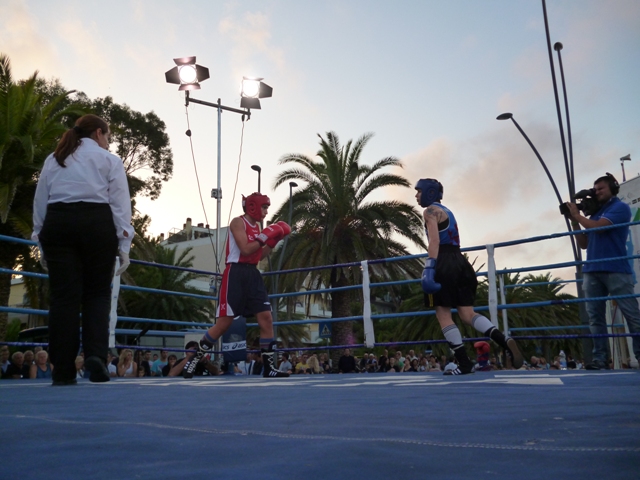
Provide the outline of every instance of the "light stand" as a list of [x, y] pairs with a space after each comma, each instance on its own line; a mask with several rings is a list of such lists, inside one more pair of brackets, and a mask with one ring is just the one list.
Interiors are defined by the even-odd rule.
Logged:
[[211, 196], [216, 199], [217, 205], [216, 232], [216, 267], [218, 271], [221, 259], [220, 239], [221, 207], [222, 194], [221, 183], [221, 115], [223, 110], [243, 115], [241, 120], [250, 119], [252, 108], [260, 109], [259, 98], [272, 96], [272, 88], [261, 82], [262, 78], [256, 79], [243, 78], [243, 86], [241, 104], [242, 110], [222, 105], [220, 98], [215, 104], [190, 97], [189, 91], [201, 89], [199, 82], [209, 79], [209, 69], [196, 64], [196, 56], [174, 58], [175, 67], [165, 73], [167, 83], [180, 84], [179, 91], [185, 91], [185, 106], [189, 107], [189, 102], [216, 108], [218, 112], [217, 133], [217, 188], [212, 189]]

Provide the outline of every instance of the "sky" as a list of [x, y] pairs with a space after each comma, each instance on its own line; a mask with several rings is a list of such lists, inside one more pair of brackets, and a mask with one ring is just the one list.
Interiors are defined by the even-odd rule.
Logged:
[[[241, 76], [260, 76], [273, 88], [273, 97], [262, 100], [262, 110], [254, 110], [243, 131], [239, 114], [223, 112], [221, 127], [222, 226], [241, 213], [240, 196], [257, 190], [257, 175], [249, 166], [256, 164], [262, 167], [262, 191], [271, 197], [274, 212], [289, 196], [288, 184], [273, 190], [274, 179], [286, 168], [277, 162], [285, 154], [300, 153], [315, 157], [320, 136], [334, 130], [343, 143], [367, 133], [374, 133], [360, 160], [368, 165], [389, 155], [399, 158], [405, 167], [398, 172], [414, 184], [420, 178], [438, 178], [444, 185], [444, 202], [458, 218], [463, 246], [483, 245], [566, 230], [554, 191], [532, 150], [511, 122], [495, 120], [498, 114], [510, 111], [541, 153], [565, 201], [569, 199], [540, 0], [431, 0], [392, 2], [376, 0], [322, 1], [264, 0], [223, 1], [113, 0], [109, 2], [62, 0], [0, 0], [0, 52], [10, 56], [15, 80], [25, 78], [37, 70], [43, 78], [58, 78], [66, 88], [83, 91], [91, 98], [110, 96], [142, 113], [153, 111], [166, 123], [174, 158], [174, 173], [158, 200], [137, 199], [137, 208], [152, 218], [150, 233], [156, 236], [182, 226], [188, 216], [196, 223], [216, 224], [216, 204], [209, 194], [217, 184], [217, 110], [191, 103], [188, 112], [202, 199], [201, 203], [189, 142], [183, 94], [163, 78], [174, 65], [172, 58], [195, 55], [198, 64], [208, 67], [211, 76], [192, 97], [238, 108]], [[577, 190], [591, 187], [594, 179], [609, 171], [622, 181], [620, 157], [630, 153], [632, 161], [625, 164], [628, 179], [638, 175], [640, 128], [640, 3], [636, 0], [547, 0], [551, 43], [563, 42], [562, 56], [570, 113]], [[567, 238], [497, 250], [497, 268], [510, 268], [573, 260]], [[414, 189], [396, 188], [378, 192], [371, 200], [394, 199], [415, 204]], [[553, 276], [571, 278], [571, 269], [553, 270]], [[480, 264], [485, 262], [484, 254], [470, 254]]]

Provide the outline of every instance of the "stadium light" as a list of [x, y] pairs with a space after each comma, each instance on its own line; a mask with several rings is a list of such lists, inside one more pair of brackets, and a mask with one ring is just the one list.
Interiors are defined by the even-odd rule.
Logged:
[[241, 93], [241, 108], [246, 108], [261, 109], [260, 98], [267, 98], [272, 96], [273, 88], [262, 82], [263, 78], [243, 77]]
[[180, 85], [179, 91], [192, 90], [197, 90], [201, 88], [199, 83], [211, 77], [210, 76], [208, 68], [196, 64], [196, 59], [195, 55], [190, 57], [174, 58], [176, 66], [165, 73], [166, 82]]

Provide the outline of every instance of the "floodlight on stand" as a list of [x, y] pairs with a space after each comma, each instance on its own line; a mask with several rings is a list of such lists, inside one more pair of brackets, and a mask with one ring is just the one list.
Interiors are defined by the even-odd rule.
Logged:
[[623, 176], [623, 182], [626, 181], [626, 176], [624, 166], [624, 161], [631, 161], [631, 155], [629, 154], [626, 155], [620, 158]]
[[259, 98], [267, 98], [272, 96], [273, 88], [262, 82], [263, 78], [243, 77], [241, 95], [241, 108], [256, 109], [261, 109]]
[[196, 64], [196, 56], [191, 57], [173, 58], [176, 65], [175, 67], [165, 73], [166, 82], [180, 85], [179, 91], [188, 90], [195, 90], [200, 89], [199, 82], [203, 81], [209, 78], [209, 72], [208, 68]]

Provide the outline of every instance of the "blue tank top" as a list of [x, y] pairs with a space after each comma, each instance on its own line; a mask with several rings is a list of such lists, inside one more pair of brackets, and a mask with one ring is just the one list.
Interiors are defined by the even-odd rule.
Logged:
[[[442, 209], [447, 215], [449, 221], [442, 222], [438, 224], [439, 236], [440, 245], [447, 245], [460, 246], [460, 240], [457, 222], [452, 212], [444, 206], [438, 203], [431, 204], [434, 205]], [[428, 238], [428, 231], [427, 236]]]
[[48, 379], [52, 378], [52, 376], [51, 367], [49, 363], [47, 363], [47, 370], [43, 371], [37, 365], [36, 368], [37, 373], [36, 378], [40, 379], [41, 378]]

